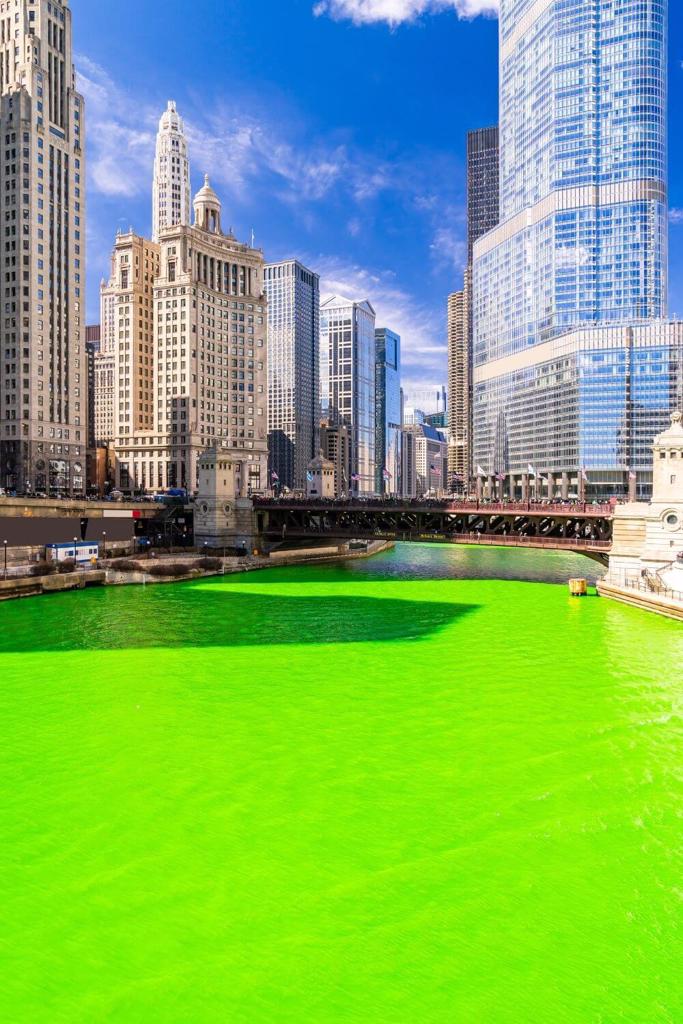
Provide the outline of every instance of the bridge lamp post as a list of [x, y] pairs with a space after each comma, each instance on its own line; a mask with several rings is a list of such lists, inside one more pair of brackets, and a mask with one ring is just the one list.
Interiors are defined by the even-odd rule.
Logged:
[[4, 550], [4, 579], [7, 580], [7, 549], [8, 541], [4, 540], [3, 544]]
[[106, 539], [107, 535], [106, 531], [102, 531], [103, 543], [103, 557], [106, 561]]

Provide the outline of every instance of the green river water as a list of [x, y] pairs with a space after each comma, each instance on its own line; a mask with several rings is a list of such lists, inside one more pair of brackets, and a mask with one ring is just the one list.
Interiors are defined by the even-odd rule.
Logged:
[[344, 565], [292, 568], [167, 586], [101, 589], [1, 604], [0, 1020], [9, 1024], [234, 1024], [594, 1024], [683, 1022], [683, 809], [681, 719], [683, 635], [682, 625], [594, 597], [572, 601], [565, 586], [568, 575], [592, 573], [591, 562], [543, 552], [415, 546]]

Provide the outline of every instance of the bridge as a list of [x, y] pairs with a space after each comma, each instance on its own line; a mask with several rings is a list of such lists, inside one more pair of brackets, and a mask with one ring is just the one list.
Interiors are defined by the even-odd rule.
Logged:
[[133, 538], [154, 531], [169, 532], [176, 527], [174, 520], [182, 517], [182, 505], [162, 505], [152, 502], [115, 502], [49, 498], [42, 499], [24, 498], [0, 498], [0, 546], [6, 541], [9, 548], [38, 548], [47, 544], [71, 541], [75, 538], [101, 543], [130, 542]]
[[582, 553], [606, 565], [612, 544], [614, 509], [613, 505], [519, 502], [489, 503], [472, 501], [330, 500], [300, 500], [255, 498], [254, 503], [255, 533], [269, 543], [317, 537], [336, 539], [384, 539], [402, 541], [560, 549]]

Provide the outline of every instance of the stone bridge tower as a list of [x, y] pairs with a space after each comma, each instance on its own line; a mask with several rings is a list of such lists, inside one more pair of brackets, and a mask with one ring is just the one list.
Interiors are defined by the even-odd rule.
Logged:
[[617, 586], [648, 578], [653, 574], [659, 576], [670, 589], [674, 589], [669, 578], [672, 572], [676, 575], [683, 551], [683, 415], [678, 411], [672, 415], [671, 427], [656, 437], [653, 447], [653, 495], [650, 503], [630, 503], [615, 507], [614, 524], [614, 535], [609, 572], [605, 582]]
[[253, 503], [251, 497], [253, 483], [263, 478], [265, 468], [261, 463], [258, 453], [237, 448], [212, 447], [203, 453], [198, 460], [198, 493], [195, 504], [194, 523], [195, 544], [199, 547], [218, 548], [231, 547], [253, 552], [255, 544]]

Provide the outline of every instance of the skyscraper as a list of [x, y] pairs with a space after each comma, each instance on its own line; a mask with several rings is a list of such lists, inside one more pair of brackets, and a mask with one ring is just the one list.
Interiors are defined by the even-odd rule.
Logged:
[[499, 136], [498, 125], [470, 131], [467, 136], [467, 223], [468, 267], [472, 262], [474, 243], [484, 234], [493, 229], [499, 222]]
[[452, 294], [448, 298], [448, 387], [450, 398], [448, 409], [449, 448], [448, 453], [448, 489], [460, 489], [467, 486], [471, 474], [470, 451], [470, 366], [468, 298], [469, 288], [469, 272], [466, 270], [463, 290]]
[[153, 241], [158, 243], [161, 230], [179, 225], [188, 226], [191, 222], [191, 210], [190, 168], [187, 143], [182, 119], [179, 115], [174, 101], [169, 101], [167, 109], [160, 119], [157, 137], [153, 184]]
[[376, 420], [375, 443], [375, 489], [378, 494], [396, 495], [400, 493], [401, 481], [401, 440], [402, 436], [401, 387], [401, 337], [386, 327], [375, 330], [376, 355], [375, 378], [375, 410]]
[[321, 305], [321, 347], [320, 352], [322, 416], [333, 426], [337, 424], [349, 426], [351, 435], [351, 478], [346, 485], [349, 490], [359, 494], [373, 494], [375, 489], [375, 311], [368, 301], [355, 301], [339, 296], [333, 296]]
[[550, 493], [574, 491], [587, 479], [590, 494], [606, 495], [626, 490], [629, 470], [637, 471], [645, 489], [651, 476], [651, 440], [667, 424], [670, 409], [682, 397], [683, 325], [663, 322], [667, 308], [667, 186], [666, 177], [667, 1], [607, 4], [599, 0], [575, 0], [571, 4], [502, 0], [500, 16], [500, 224], [473, 244], [474, 382], [473, 386], [474, 462], [489, 472], [509, 473], [512, 492], [517, 492], [530, 468], [548, 476]]
[[195, 490], [199, 456], [210, 446], [247, 450], [250, 467], [248, 485], [253, 491], [265, 488], [267, 437], [266, 395], [267, 385], [266, 351], [267, 311], [263, 283], [263, 254], [221, 230], [221, 202], [206, 178], [194, 201], [194, 224], [163, 228], [158, 244], [131, 234], [117, 236], [110, 284], [104, 289], [107, 302], [115, 301], [118, 314], [115, 417], [116, 484], [124, 493], [181, 487]]
[[307, 466], [318, 453], [320, 412], [319, 347], [320, 315], [319, 277], [296, 260], [266, 265], [264, 272], [264, 286], [268, 301], [268, 438], [270, 479], [281, 487], [305, 489]]
[[0, 15], [0, 158], [3, 171], [0, 210], [5, 235], [0, 253], [2, 360], [0, 364], [0, 485], [18, 490], [76, 494], [84, 492], [87, 430], [87, 363], [84, 338], [86, 189], [83, 98], [75, 91], [72, 52], [72, 14], [64, 0], [17, 0]]

